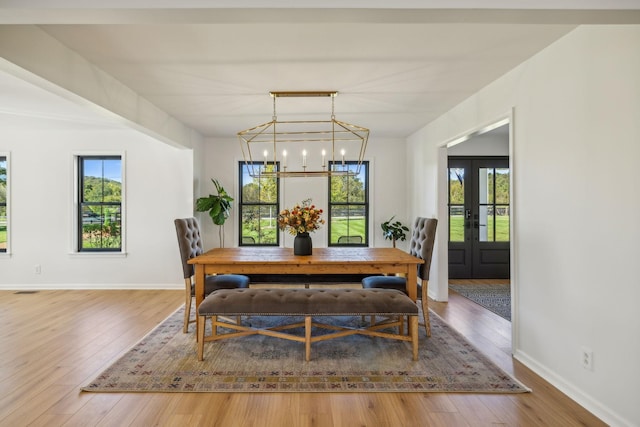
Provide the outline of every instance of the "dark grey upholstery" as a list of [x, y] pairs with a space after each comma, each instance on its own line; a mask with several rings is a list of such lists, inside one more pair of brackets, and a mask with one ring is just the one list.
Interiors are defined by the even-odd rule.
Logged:
[[198, 315], [202, 316], [223, 315], [296, 315], [326, 316], [339, 315], [418, 315], [418, 306], [404, 293], [390, 289], [270, 289], [266, 288], [258, 289], [245, 289], [221, 290], [208, 296], [199, 306]]
[[429, 218], [417, 217], [414, 223], [410, 244], [409, 251], [410, 254], [424, 260], [424, 264], [418, 265], [418, 277], [423, 280], [429, 280], [429, 275], [433, 251], [434, 247], [437, 224], [437, 219], [433, 218]]
[[[418, 360], [418, 307], [407, 295], [399, 291], [386, 289], [288, 289], [250, 288], [252, 289], [221, 289], [207, 296], [197, 309], [201, 327], [198, 330], [198, 360], [204, 360], [204, 341], [217, 341], [223, 339], [259, 334], [305, 343], [305, 360], [310, 361], [311, 343], [358, 334], [407, 341], [411, 341], [413, 360]], [[314, 322], [313, 317], [343, 315], [380, 315], [397, 319], [361, 328], [344, 327]], [[258, 328], [221, 321], [221, 317], [244, 316], [295, 316], [292, 324], [281, 324], [274, 327]], [[209, 316], [211, 320], [211, 334], [206, 337], [204, 325]], [[286, 331], [290, 329], [304, 327], [304, 337]], [[330, 329], [330, 333], [314, 335], [312, 331], [317, 328]], [[404, 334], [404, 316], [408, 318], [408, 334]], [[398, 327], [398, 333], [384, 331]], [[304, 322], [298, 321], [297, 316], [304, 317]]]
[[[191, 297], [195, 294], [195, 285], [192, 279], [194, 272], [194, 266], [187, 261], [203, 253], [203, 246], [200, 231], [199, 221], [195, 218], [191, 218], [174, 219], [181, 259], [186, 288], [188, 293], [185, 310], [185, 323], [184, 328], [185, 334], [188, 330], [191, 301]], [[207, 276], [205, 284], [205, 296], [216, 290], [222, 289], [241, 288], [248, 288], [250, 282], [249, 277], [242, 275], [227, 274], [229, 275], [223, 275]]]
[[406, 281], [405, 277], [393, 276], [370, 276], [363, 279], [362, 282], [363, 288], [370, 289], [378, 288], [383, 289], [393, 289], [401, 291], [406, 293]]
[[[429, 275], [432, 256], [434, 246], [437, 223], [437, 219], [418, 217], [413, 224], [412, 235], [409, 246], [409, 253], [426, 261], [422, 264], [419, 264], [417, 274], [419, 279], [424, 280], [429, 280]], [[406, 281], [403, 277], [391, 276], [371, 276], [363, 279], [362, 282], [364, 288], [391, 288], [406, 291]]]
[[[427, 288], [431, 263], [435, 240], [435, 236], [437, 224], [437, 219], [433, 218], [429, 218], [417, 217], [414, 223], [412, 231], [412, 235], [409, 246], [409, 253], [414, 256], [425, 260], [423, 264], [418, 265], [417, 275], [420, 280], [421, 284], [420, 294], [422, 299], [423, 313], [428, 336], [430, 336], [430, 328], [428, 316], [427, 295]], [[362, 284], [363, 288], [368, 289], [379, 288], [400, 290], [406, 293], [406, 278], [395, 276], [371, 276], [363, 279]]]

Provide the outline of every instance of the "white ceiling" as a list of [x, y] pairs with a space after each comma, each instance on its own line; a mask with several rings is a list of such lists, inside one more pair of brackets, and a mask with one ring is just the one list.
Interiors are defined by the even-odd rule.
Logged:
[[[0, 24], [38, 24], [40, 28], [163, 110], [207, 137], [234, 137], [238, 131], [271, 120], [273, 104], [268, 91], [338, 90], [335, 106], [336, 118], [370, 128], [372, 137], [406, 137], [575, 28], [580, 23], [618, 23], [639, 22], [640, 0], [520, 2], [517, 9], [495, 9], [490, 8], [493, 3], [503, 8], [505, 2], [482, 2], [484, 9], [466, 9], [468, 1], [446, 1], [448, 9], [438, 9], [438, 2], [398, 1], [394, 9], [379, 9], [381, 2], [368, 2], [366, 10], [357, 0], [324, 3], [300, 1], [297, 9], [281, 8], [292, 2], [278, 1], [260, 2], [261, 9], [252, 9], [252, 1], [234, 1], [232, 7], [218, 2], [215, 9], [205, 8], [206, 1], [183, 1], [178, 8], [169, 8], [170, 1], [110, 1], [108, 10], [91, 1], [49, 2], [33, 0], [0, 1]], [[0, 72], [0, 127], [18, 123], [32, 116], [46, 123], [72, 123], [77, 116], [79, 125], [99, 123], [100, 109], [90, 109], [41, 91], [9, 74]], [[327, 119], [332, 111], [330, 98], [279, 98], [276, 105], [279, 119]], [[582, 10], [576, 8], [587, 4], [596, 9], [606, 6], [607, 10]], [[551, 5], [565, 10], [540, 9]]]

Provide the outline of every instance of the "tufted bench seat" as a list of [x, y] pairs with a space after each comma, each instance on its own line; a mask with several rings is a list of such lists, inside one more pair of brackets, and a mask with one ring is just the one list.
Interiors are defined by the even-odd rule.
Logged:
[[[400, 291], [388, 289], [221, 289], [207, 296], [198, 308], [199, 321], [204, 325], [206, 318], [212, 318], [212, 334], [205, 337], [204, 327], [199, 328], [198, 345], [198, 359], [203, 360], [205, 342], [248, 335], [261, 334], [305, 343], [305, 358], [309, 362], [311, 343], [356, 334], [360, 334], [406, 341], [412, 341], [413, 361], [418, 359], [418, 307], [407, 295]], [[219, 316], [250, 316], [304, 316], [304, 322], [282, 325], [276, 327], [261, 329], [225, 322]], [[391, 316], [395, 319], [361, 328], [352, 328], [322, 324], [311, 321], [314, 316], [377, 315]], [[336, 332], [311, 337], [312, 326], [336, 330]], [[304, 337], [294, 335], [280, 331], [304, 326], [305, 332]], [[409, 316], [409, 335], [403, 335], [404, 316]], [[382, 329], [399, 326], [399, 333], [386, 332]], [[222, 334], [218, 334], [218, 327], [222, 327], [235, 331]]]

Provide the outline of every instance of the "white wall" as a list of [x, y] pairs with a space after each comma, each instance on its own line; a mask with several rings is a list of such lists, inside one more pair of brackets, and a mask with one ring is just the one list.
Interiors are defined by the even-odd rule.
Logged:
[[[513, 153], [514, 213], [515, 285], [518, 291], [517, 312], [514, 321], [516, 340], [516, 357], [611, 425], [640, 425], [640, 408], [635, 387], [640, 377], [640, 318], [635, 315], [640, 297], [640, 282], [635, 265], [639, 257], [640, 226], [636, 215], [640, 209], [637, 170], [640, 153], [640, 26], [630, 26], [582, 26], [484, 89], [411, 137], [407, 151], [418, 160], [409, 163], [411, 181], [440, 178], [436, 164], [442, 160], [439, 145], [471, 130], [493, 122], [514, 107]], [[430, 197], [414, 197], [409, 200], [409, 216], [438, 211], [437, 201]], [[581, 349], [584, 345], [593, 351], [594, 368], [591, 372], [581, 366]], [[446, 256], [446, 248], [441, 248], [439, 256]]]
[[[0, 289], [103, 288], [178, 288], [183, 286], [182, 274], [173, 222], [173, 218], [192, 215], [194, 169], [191, 150], [173, 148], [134, 131], [105, 129], [95, 130], [48, 130], [36, 131], [4, 128], [0, 142], [0, 152], [10, 152], [11, 220], [11, 254], [0, 254]], [[105, 151], [123, 153], [125, 157], [126, 190], [126, 255], [72, 254], [73, 154], [99, 154]], [[41, 274], [35, 274], [35, 264], [41, 264]]]
[[[370, 197], [371, 219], [369, 230], [370, 246], [392, 246], [391, 241], [383, 239], [380, 224], [395, 214], [397, 219], [408, 225], [411, 223], [405, 213], [406, 177], [404, 167], [405, 143], [402, 139], [390, 140], [381, 140], [372, 135], [368, 142], [365, 159], [370, 161]], [[238, 162], [243, 160], [238, 140], [218, 140], [208, 139], [205, 145], [205, 180], [218, 179], [228, 192], [233, 191], [234, 205], [239, 199], [238, 176]], [[325, 211], [323, 218], [327, 221], [327, 178], [301, 178], [281, 179], [281, 209], [292, 206], [310, 197], [314, 204]], [[238, 209], [233, 208], [232, 216], [225, 224], [225, 247], [238, 246]], [[205, 214], [200, 219], [205, 226], [205, 244], [209, 247], [218, 247], [217, 228]], [[312, 233], [314, 247], [326, 247], [328, 243], [327, 225]], [[281, 234], [281, 245], [292, 247], [294, 238], [287, 233], [283, 242]], [[213, 191], [213, 185], [209, 182], [202, 190], [202, 195], [206, 195], [208, 191]], [[406, 242], [399, 242], [397, 247], [405, 249]], [[288, 158], [288, 165], [292, 168], [294, 159]]]
[[473, 136], [468, 140], [448, 148], [447, 152], [448, 156], [509, 156], [509, 147], [508, 124], [501, 126], [500, 132], [493, 131]]

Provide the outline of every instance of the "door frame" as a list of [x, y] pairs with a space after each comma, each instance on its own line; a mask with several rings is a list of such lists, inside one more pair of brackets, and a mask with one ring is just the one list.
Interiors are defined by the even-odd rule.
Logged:
[[[439, 181], [437, 186], [438, 216], [445, 219], [443, 225], [448, 231], [448, 180], [447, 176], [448, 170], [448, 148], [469, 140], [476, 136], [490, 131], [505, 124], [509, 124], [509, 143], [510, 195], [510, 285], [512, 319], [511, 324], [511, 351], [513, 355], [516, 348], [519, 348], [519, 326], [518, 285], [517, 280], [518, 270], [517, 235], [516, 227], [517, 221], [517, 211], [516, 202], [517, 194], [515, 182], [517, 171], [515, 164], [517, 154], [514, 149], [515, 143], [515, 111], [512, 107], [507, 113], [450, 139], [445, 140], [439, 145], [438, 158], [438, 168]], [[437, 253], [439, 261], [438, 267], [446, 271], [441, 272], [438, 287], [440, 291], [444, 291], [443, 300], [448, 301], [448, 234], [441, 233]]]

